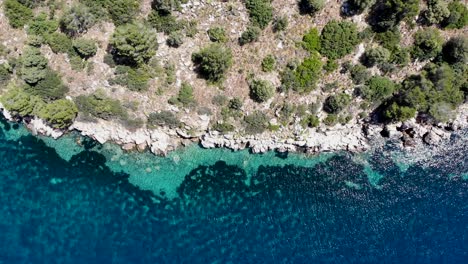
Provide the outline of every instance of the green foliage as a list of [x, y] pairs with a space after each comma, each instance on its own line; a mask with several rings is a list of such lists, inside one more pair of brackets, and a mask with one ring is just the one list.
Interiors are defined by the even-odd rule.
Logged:
[[315, 28], [311, 28], [303, 37], [302, 42], [303, 48], [310, 52], [319, 51], [320, 51], [320, 36], [318, 30]]
[[180, 89], [178, 94], [177, 97], [174, 98], [173, 102], [180, 104], [186, 107], [188, 106], [192, 106], [196, 104], [193, 94], [193, 88], [190, 84], [183, 82]]
[[69, 36], [75, 36], [84, 33], [94, 25], [97, 21], [96, 17], [88, 7], [84, 5], [79, 4], [71, 7], [70, 9], [66, 11], [60, 19], [60, 27], [62, 31]]
[[172, 32], [178, 31], [183, 29], [184, 28], [184, 24], [176, 19], [175, 17], [169, 14], [170, 15], [162, 15], [157, 12], [153, 11], [149, 14], [148, 18], [148, 22], [156, 31], [160, 32], [164, 32], [165, 34], [169, 34]]
[[35, 17], [33, 21], [28, 25], [27, 32], [29, 35], [33, 35], [44, 36], [48, 34], [50, 34], [54, 32], [58, 29], [58, 22], [54, 20], [50, 20], [47, 18], [47, 14], [43, 13], [40, 13], [39, 15]]
[[14, 115], [18, 115], [23, 117], [26, 116], [32, 116], [36, 114], [45, 104], [39, 97], [35, 96], [31, 96], [31, 95], [16, 87], [11, 87], [0, 99], [4, 107]]
[[39, 110], [38, 116], [46, 121], [54, 127], [63, 129], [69, 127], [72, 123], [78, 112], [76, 105], [72, 101], [65, 99], [59, 99], [61, 100], [56, 100], [49, 103]]
[[209, 81], [216, 82], [221, 80], [232, 65], [232, 53], [230, 49], [220, 45], [221, 44], [211, 44], [200, 51], [192, 54], [192, 60], [198, 65], [198, 69], [201, 75]]
[[81, 95], [75, 98], [75, 102], [80, 112], [86, 115], [91, 115], [102, 119], [109, 120], [115, 118], [126, 119], [128, 115], [126, 110], [121, 105], [120, 101], [112, 99], [106, 96], [103, 91], [99, 90], [93, 94], [85, 96], [86, 95]]
[[273, 9], [269, 0], [246, 0], [245, 3], [246, 7], [248, 10], [249, 15], [251, 23], [256, 26], [260, 27], [262, 29], [266, 28], [271, 20], [272, 20], [273, 14]]
[[18, 2], [25, 6], [29, 7], [30, 8], [34, 8], [38, 6], [44, 2], [46, 2], [46, 0], [18, 0]]
[[26, 47], [21, 58], [21, 76], [24, 81], [29, 84], [35, 84], [44, 78], [46, 74], [46, 69], [48, 61], [41, 53], [39, 49], [31, 47]]
[[115, 84], [123, 86], [128, 88], [130, 90], [139, 92], [148, 90], [148, 82], [151, 76], [150, 75], [145, 68], [133, 68], [126, 66], [117, 66], [116, 71], [116, 77], [110, 80], [109, 82], [111, 85]]
[[325, 0], [299, 0], [299, 8], [302, 14], [314, 14], [319, 11], [325, 7]]
[[334, 95], [328, 97], [325, 101], [323, 108], [327, 113], [336, 114], [340, 112], [349, 105], [351, 101], [351, 97], [348, 94], [342, 93]]
[[58, 32], [54, 32], [54, 33], [47, 35], [45, 39], [47, 44], [50, 46], [51, 50], [55, 53], [67, 53], [71, 55], [75, 55], [76, 54], [74, 49], [73, 48], [73, 43], [71, 39], [66, 35], [62, 33]]
[[166, 126], [172, 128], [180, 127], [181, 123], [173, 113], [169, 111], [162, 111], [158, 113], [151, 113], [148, 117], [148, 127], [153, 128], [161, 126]]
[[280, 32], [285, 30], [288, 26], [288, 21], [287, 17], [276, 17], [273, 21], [273, 31], [276, 32]]
[[231, 124], [225, 121], [223, 122], [218, 122], [213, 125], [212, 129], [215, 130], [220, 131], [218, 132], [224, 133], [234, 131], [235, 127]]
[[441, 52], [442, 48], [443, 40], [438, 30], [433, 28], [429, 28], [420, 30], [415, 33], [414, 40], [414, 45], [411, 53], [414, 59], [427, 60], [435, 57]]
[[232, 110], [235, 110], [240, 111], [242, 109], [243, 105], [243, 101], [238, 97], [235, 97], [230, 100], [229, 100], [228, 104], [228, 108]]
[[350, 70], [350, 76], [354, 84], [358, 84], [357, 85], [365, 83], [366, 81], [370, 79], [371, 75], [364, 66], [357, 64], [359, 65], [352, 66], [352, 67]]
[[5, 0], [3, 4], [4, 8], [5, 15], [8, 19], [10, 25], [14, 28], [21, 28], [28, 23], [33, 17], [33, 13], [31, 9], [15, 0]]
[[375, 31], [379, 32], [383, 32], [388, 30], [392, 30], [396, 29], [399, 23], [404, 20], [411, 23], [414, 18], [419, 12], [419, 0], [383, 0], [379, 2], [379, 4], [375, 5], [370, 15], [369, 19]]
[[49, 69], [45, 71], [44, 78], [35, 84], [33, 85], [25, 85], [25, 91], [32, 95], [38, 96], [46, 100], [53, 100], [63, 98], [68, 91], [69, 90], [67, 86], [63, 84], [60, 76], [55, 72]]
[[155, 51], [158, 47], [156, 37], [154, 33], [141, 24], [125, 24], [116, 28], [109, 43], [112, 45], [112, 54], [117, 57], [118, 60], [126, 64], [133, 65], [140, 65], [147, 62], [155, 53]]
[[455, 63], [467, 63], [468, 61], [468, 37], [464, 36], [459, 36], [461, 37], [455, 37], [451, 39], [444, 45], [443, 50], [443, 57], [445, 61], [452, 64]]
[[6, 64], [0, 64], [0, 87], [4, 86], [10, 79], [11, 77], [11, 75], [8, 68]]
[[445, 102], [438, 102], [430, 106], [429, 113], [433, 119], [437, 122], [441, 122], [443, 123], [448, 122], [454, 119], [456, 115], [455, 112], [455, 108], [452, 104]]
[[86, 59], [92, 57], [96, 54], [97, 50], [96, 42], [94, 40], [88, 39], [81, 38], [73, 40], [73, 48], [75, 49], [79, 56]]
[[256, 111], [252, 113], [251, 114], [244, 117], [245, 125], [245, 132], [248, 134], [258, 134], [262, 133], [267, 129], [268, 125], [268, 118], [265, 113], [258, 111]]
[[390, 60], [391, 63], [400, 66], [405, 66], [409, 63], [410, 59], [410, 55], [408, 49], [403, 48], [399, 48], [395, 50], [394, 50], [391, 55]]
[[263, 58], [261, 65], [262, 71], [266, 72], [270, 72], [274, 69], [276, 61], [274, 57], [270, 54]]
[[362, 87], [361, 91], [360, 91], [363, 98], [371, 102], [378, 103], [391, 96], [396, 89], [396, 85], [393, 81], [386, 77], [378, 76], [373, 76], [366, 82], [366, 86]]
[[416, 109], [406, 106], [401, 106], [394, 102], [384, 111], [384, 117], [391, 120], [396, 121], [405, 121], [414, 117], [416, 113]]
[[376, 34], [374, 40], [378, 43], [383, 47], [391, 51], [395, 51], [394, 50], [399, 48], [400, 47], [401, 37], [400, 31], [397, 29], [393, 29], [395, 30], [389, 30], [384, 32], [380, 32]]
[[268, 100], [274, 96], [275, 91], [272, 85], [269, 81], [263, 80], [252, 80], [249, 85], [250, 91], [250, 95], [251, 99], [259, 103], [264, 102]]
[[293, 87], [293, 90], [306, 93], [311, 91], [311, 90], [315, 89], [315, 85], [319, 78], [322, 70], [322, 63], [318, 54], [313, 54], [307, 58], [296, 68], [295, 73], [295, 87]]
[[465, 4], [458, 0], [453, 0], [455, 1], [450, 2], [448, 6], [449, 12], [450, 10], [450, 15], [442, 22], [442, 26], [449, 29], [461, 29], [468, 25], [468, 9], [465, 5]]
[[450, 13], [446, 2], [442, 0], [427, 0], [428, 9], [423, 13], [423, 15], [426, 20], [429, 24], [438, 24], [443, 21], [447, 18], [449, 17]]
[[259, 37], [261, 32], [260, 28], [259, 28], [255, 26], [249, 26], [241, 35], [241, 36], [239, 39], [239, 43], [241, 46], [247, 44], [247, 43], [251, 43], [257, 41]]
[[370, 7], [375, 4], [376, 0], [349, 0], [348, 3], [350, 7], [350, 9], [352, 9], [354, 13], [359, 14], [363, 12]]
[[338, 116], [335, 114], [328, 114], [324, 120], [323, 119], [323, 123], [327, 126], [333, 126], [337, 124], [338, 122]]
[[327, 72], [329, 73], [334, 71], [338, 69], [339, 66], [337, 61], [335, 60], [327, 60], [327, 62], [324, 66], [323, 69]]
[[309, 127], [314, 128], [319, 126], [320, 125], [320, 121], [318, 117], [315, 115], [309, 115], [307, 116], [301, 120], [301, 125], [304, 127]]
[[378, 66], [383, 64], [388, 61], [389, 61], [391, 55], [390, 51], [382, 47], [379, 46], [374, 48], [368, 49], [365, 51], [363, 61], [365, 65], [369, 67]]
[[321, 35], [321, 44], [320, 53], [324, 55], [330, 59], [339, 59], [352, 52], [359, 41], [358, 33], [356, 25], [353, 23], [345, 21], [337, 22], [339, 21], [331, 21], [323, 28]]
[[152, 3], [152, 8], [159, 13], [163, 15], [167, 15], [172, 13], [172, 11], [178, 10], [180, 7], [181, 2], [184, 2], [180, 0], [153, 0]]
[[177, 48], [181, 46], [183, 43], [183, 34], [179, 31], [174, 31], [176, 32], [171, 32], [168, 37], [166, 41], [167, 45], [171, 47]]
[[129, 22], [133, 21], [133, 18], [137, 16], [137, 13], [139, 9], [139, 1], [137, 0], [112, 0], [107, 7], [111, 18], [113, 21], [115, 25], [119, 26]]
[[207, 32], [209, 39], [213, 42], [215, 42], [224, 43], [228, 41], [228, 37], [226, 35], [225, 29], [221, 27], [211, 27]]

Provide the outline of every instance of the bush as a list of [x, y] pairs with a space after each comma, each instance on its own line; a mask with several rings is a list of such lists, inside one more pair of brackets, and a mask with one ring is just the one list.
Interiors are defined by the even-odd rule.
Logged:
[[450, 14], [445, 20], [441, 23], [443, 27], [450, 29], [461, 29], [468, 25], [468, 10], [466, 6], [461, 1], [457, 0], [456, 0], [449, 3], [448, 7]]
[[126, 64], [133, 65], [140, 65], [147, 62], [155, 53], [155, 51], [158, 47], [155, 34], [144, 26], [140, 24], [126, 24], [116, 28], [110, 42], [112, 46], [112, 54], [120, 61]]
[[239, 39], [239, 43], [241, 46], [247, 44], [247, 43], [251, 43], [257, 41], [259, 37], [261, 32], [260, 28], [253, 26], [249, 26], [241, 35], [241, 36]]
[[324, 120], [323, 119], [323, 123], [327, 126], [333, 126], [337, 124], [338, 122], [338, 116], [335, 114], [328, 114]]
[[320, 51], [320, 36], [318, 30], [315, 28], [311, 28], [303, 37], [303, 48], [310, 52], [319, 51]]
[[353, 23], [345, 21], [340, 22], [336, 21], [331, 21], [323, 28], [321, 35], [321, 43], [320, 52], [324, 55], [330, 59], [339, 59], [352, 52], [359, 41], [358, 33], [356, 25]]
[[263, 113], [259, 111], [256, 111], [251, 114], [244, 117], [245, 124], [245, 132], [248, 134], [258, 134], [262, 133], [267, 129], [268, 125], [268, 117]]
[[167, 45], [171, 47], [177, 48], [181, 46], [183, 43], [183, 37], [184, 37], [182, 33], [178, 31], [174, 31], [176, 32], [171, 32], [168, 37], [166, 41]]
[[314, 89], [317, 82], [320, 76], [322, 69], [322, 63], [317, 53], [313, 55], [306, 59], [296, 68], [295, 73], [295, 85], [296, 86], [292, 87], [294, 91], [307, 93]]
[[215, 42], [224, 43], [228, 41], [224, 28], [220, 27], [212, 27], [214, 28], [210, 28], [207, 32], [209, 39], [213, 42]]
[[382, 32], [375, 34], [375, 36], [374, 40], [378, 43], [383, 47], [391, 51], [393, 51], [399, 48], [400, 47], [401, 37], [400, 31], [397, 29], [393, 30], [389, 30], [384, 32]]
[[375, 48], [367, 49], [365, 53], [364, 54], [363, 61], [366, 66], [371, 67], [378, 65], [382, 65], [390, 59], [390, 55], [391, 55], [390, 51], [382, 47], [377, 47]]
[[468, 61], [468, 37], [462, 36], [458, 37], [455, 37], [451, 39], [444, 45], [443, 50], [443, 56], [445, 61], [452, 64], [457, 63], [467, 63]]
[[427, 29], [416, 31], [414, 39], [414, 45], [411, 53], [414, 59], [427, 60], [435, 57], [441, 52], [442, 48], [443, 39], [440, 35], [438, 30], [433, 28], [427, 28]]
[[287, 28], [288, 24], [288, 19], [285, 17], [276, 17], [273, 22], [273, 30], [275, 33], [278, 32], [283, 31]]
[[439, 123], [444, 123], [448, 122], [452, 120], [456, 117], [455, 111], [455, 107], [451, 104], [446, 102], [439, 102], [432, 105], [431, 106], [429, 110], [429, 113], [434, 120], [435, 121]]
[[256, 26], [260, 27], [262, 29], [266, 28], [269, 23], [272, 19], [273, 15], [273, 9], [269, 0], [246, 0], [245, 3], [246, 7], [248, 10], [249, 15], [251, 23]]
[[391, 53], [390, 62], [393, 64], [400, 66], [407, 66], [410, 60], [410, 55], [408, 50], [404, 48], [399, 48], [395, 50], [394, 50], [392, 54]]
[[39, 111], [38, 116], [46, 121], [54, 127], [63, 129], [69, 127], [72, 123], [77, 114], [78, 110], [76, 106], [72, 101], [65, 99], [60, 99], [47, 104]]
[[165, 34], [169, 34], [172, 32], [178, 31], [183, 29], [184, 27], [183, 23], [179, 22], [174, 16], [170, 15], [161, 15], [157, 12], [153, 11], [148, 15], [148, 20], [149, 24], [159, 32], [164, 32]]
[[223, 133], [234, 131], [235, 127], [231, 124], [225, 121], [223, 122], [218, 122], [213, 125], [212, 129], [220, 132]]
[[340, 93], [340, 94], [333, 95], [328, 97], [325, 101], [323, 108], [327, 113], [336, 114], [340, 112], [349, 105], [351, 101], [351, 97], [348, 95], [344, 93]]
[[361, 89], [361, 94], [363, 98], [369, 101], [376, 103], [380, 102], [387, 98], [391, 96], [396, 89], [396, 84], [391, 80], [385, 77], [377, 76], [373, 76], [366, 82], [366, 86]]
[[32, 116], [36, 114], [45, 104], [39, 97], [35, 96], [31, 96], [31, 95], [16, 87], [11, 87], [0, 99], [4, 107], [14, 115], [18, 115], [23, 117], [26, 116]]
[[24, 81], [29, 84], [35, 84], [41, 80], [45, 77], [47, 71], [46, 69], [48, 61], [41, 53], [39, 49], [31, 47], [26, 47], [21, 58], [21, 76]]
[[319, 11], [325, 7], [325, 0], [300, 0], [299, 3], [299, 8], [301, 12], [301, 13], [308, 14], [314, 14]]
[[167, 15], [171, 14], [171, 12], [179, 9], [180, 7], [181, 2], [183, 2], [183, 0], [153, 0], [152, 3], [152, 8], [157, 12], [163, 15]]
[[423, 13], [423, 15], [426, 21], [430, 24], [438, 24], [448, 18], [450, 14], [450, 12], [448, 8], [447, 3], [441, 0], [427, 0], [428, 9]]
[[73, 43], [71, 39], [66, 35], [62, 33], [56, 32], [55, 32], [45, 37], [46, 42], [54, 53], [67, 53], [71, 55], [75, 55], [75, 51], [73, 48]]
[[229, 109], [238, 111], [242, 109], [243, 105], [243, 101], [238, 97], [235, 97], [228, 101], [228, 107]]
[[46, 70], [45, 74], [43, 79], [33, 85], [25, 85], [25, 91], [32, 95], [38, 96], [46, 100], [53, 100], [63, 98], [68, 91], [69, 90], [67, 86], [63, 84], [60, 76], [55, 72], [51, 70]]
[[224, 76], [229, 69], [232, 64], [232, 53], [230, 49], [222, 46], [219, 44], [211, 44], [200, 51], [192, 54], [192, 60], [198, 65], [198, 69], [201, 75], [208, 80], [214, 82], [220, 81]]
[[266, 72], [270, 72], [274, 69], [276, 61], [274, 57], [270, 54], [271, 55], [267, 55], [262, 61], [261, 65], [262, 71]]
[[396, 121], [405, 121], [414, 117], [416, 113], [416, 109], [409, 107], [405, 106], [401, 106], [396, 103], [392, 103], [384, 112], [384, 117], [391, 120]]
[[324, 66], [323, 69], [327, 72], [329, 73], [334, 71], [338, 69], [339, 66], [337, 61], [335, 60], [327, 60], [327, 62]]
[[0, 86], [2, 86], [2, 87], [10, 80], [11, 76], [11, 75], [6, 64], [0, 64]]
[[62, 31], [69, 36], [75, 36], [84, 33], [89, 29], [95, 24], [97, 20], [94, 14], [90, 10], [89, 8], [83, 5], [79, 4], [73, 6], [68, 10], [64, 13], [60, 20], [60, 27]]
[[81, 95], [75, 98], [75, 102], [80, 112], [84, 113], [86, 115], [92, 115], [92, 116], [107, 120], [114, 119], [112, 118], [126, 119], [128, 115], [126, 110], [121, 105], [120, 101], [112, 99], [106, 96], [102, 91], [99, 90], [95, 93], [87, 96]]
[[371, 7], [377, 1], [375, 0], [350, 0], [348, 1], [349, 7], [352, 11], [353, 9], [353, 13], [358, 14], [362, 13], [363, 12], [367, 9]]
[[364, 66], [360, 65], [354, 65], [350, 70], [350, 76], [354, 84], [358, 84], [357, 85], [365, 83], [366, 81], [370, 79], [371, 75]]
[[137, 0], [114, 0], [110, 3], [109, 3], [107, 7], [111, 18], [116, 26], [119, 26], [132, 21], [135, 16], [136, 18], [139, 8], [139, 1]]
[[75, 50], [78, 54], [81, 57], [86, 59], [92, 57], [96, 54], [97, 50], [96, 42], [93, 40], [81, 38], [79, 39], [75, 39], [73, 42], [73, 46]]
[[32, 35], [45, 36], [54, 32], [58, 29], [58, 25], [57, 21], [53, 20], [49, 20], [46, 13], [40, 13], [39, 15], [35, 17], [33, 21], [28, 25], [27, 31], [28, 35]]
[[249, 85], [250, 91], [250, 95], [251, 99], [259, 103], [264, 102], [268, 100], [273, 97], [274, 93], [275, 92], [273, 87], [270, 82], [263, 80], [252, 80]]
[[314, 115], [309, 115], [307, 116], [301, 120], [301, 125], [304, 127], [309, 127], [314, 128], [319, 126], [320, 125], [320, 121], [318, 117]]
[[8, 19], [10, 25], [14, 28], [21, 28], [28, 23], [32, 19], [33, 15], [33, 13], [31, 9], [23, 5], [17, 1], [15, 0], [5, 0], [4, 3], [4, 9], [5, 15]]
[[174, 101], [177, 103], [181, 104], [186, 107], [188, 106], [192, 106], [195, 104], [195, 100], [193, 94], [193, 87], [187, 83], [183, 82], [180, 89], [178, 94]]
[[378, 2], [374, 7], [370, 14], [369, 20], [375, 32], [382, 32], [396, 29], [399, 23], [404, 20], [405, 21], [411, 23], [413, 19], [419, 12], [419, 0], [383, 0]]
[[116, 77], [110, 80], [111, 85], [115, 84], [123, 86], [128, 88], [130, 90], [139, 92], [148, 90], [148, 83], [150, 76], [146, 69], [142, 68], [133, 68], [126, 66], [118, 66], [116, 69]]
[[162, 111], [158, 113], [151, 113], [148, 117], [148, 127], [153, 128], [160, 126], [166, 126], [172, 128], [176, 128], [180, 126], [181, 124], [179, 120], [177, 118], [172, 112], [168, 111]]

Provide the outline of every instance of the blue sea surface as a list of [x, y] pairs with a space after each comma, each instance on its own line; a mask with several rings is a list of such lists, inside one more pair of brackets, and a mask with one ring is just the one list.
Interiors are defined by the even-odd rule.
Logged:
[[281, 154], [272, 152], [261, 155], [246, 151], [234, 152], [222, 149], [206, 150], [194, 146], [172, 153], [167, 157], [156, 157], [147, 153], [124, 153], [112, 144], [101, 145], [73, 133], [57, 141], [30, 135], [25, 128], [0, 119], [0, 263], [262, 263], [468, 263], [468, 145], [465, 134], [452, 137], [452, 144], [439, 154], [412, 162], [390, 144], [383, 149], [357, 155], [346, 153], [324, 154], [312, 157], [298, 154]]

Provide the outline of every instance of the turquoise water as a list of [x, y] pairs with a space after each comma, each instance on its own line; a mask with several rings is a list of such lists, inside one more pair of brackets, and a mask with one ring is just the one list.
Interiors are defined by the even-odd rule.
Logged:
[[468, 188], [468, 161], [465, 154], [468, 147], [465, 135], [453, 137], [451, 145], [434, 157], [428, 157], [416, 163], [390, 144], [386, 148], [362, 154], [334, 153], [311, 156], [270, 152], [265, 154], [251, 154], [247, 151], [234, 152], [224, 149], [204, 150], [195, 145], [173, 152], [167, 157], [156, 157], [148, 153], [125, 153], [113, 144], [101, 145], [75, 134], [56, 140], [32, 136], [21, 126], [13, 125], [2, 120], [0, 127], [0, 156], [2, 163], [0, 174], [0, 254], [0, 263], [376, 263], [462, 263], [468, 261]]

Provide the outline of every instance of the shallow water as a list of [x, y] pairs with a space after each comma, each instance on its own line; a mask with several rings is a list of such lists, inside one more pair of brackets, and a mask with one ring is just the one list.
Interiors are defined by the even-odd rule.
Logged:
[[194, 146], [175, 152], [164, 158], [142, 153], [127, 154], [110, 144], [100, 145], [73, 134], [57, 141], [32, 136], [21, 126], [12, 125], [2, 120], [0, 127], [0, 235], [0, 263], [377, 263], [466, 263], [468, 259], [468, 181], [467, 141], [462, 137], [454, 137], [452, 146], [438, 156], [428, 157], [417, 163], [410, 163], [406, 155], [388, 146], [385, 152], [378, 150], [358, 155], [339, 153], [308, 157], [298, 154], [284, 155], [272, 152], [261, 155], [251, 154], [247, 151], [233, 152], [221, 149], [207, 150]]

